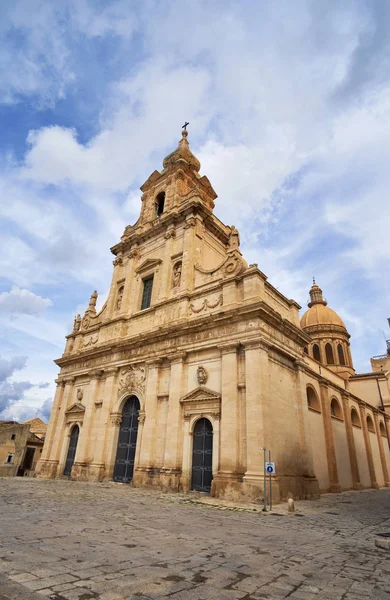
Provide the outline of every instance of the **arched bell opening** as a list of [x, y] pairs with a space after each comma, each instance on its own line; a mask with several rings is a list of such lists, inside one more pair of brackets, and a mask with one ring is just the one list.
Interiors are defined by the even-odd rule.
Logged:
[[133, 395], [125, 401], [122, 412], [122, 417], [118, 439], [117, 450], [114, 469], [114, 481], [125, 483], [129, 483], [133, 477], [138, 430], [138, 422], [140, 407], [140, 403], [137, 397]]
[[211, 492], [212, 474], [212, 460], [213, 438], [213, 428], [211, 422], [205, 418], [200, 418], [195, 424], [193, 432], [192, 470], [191, 485], [192, 490], [204, 492]]

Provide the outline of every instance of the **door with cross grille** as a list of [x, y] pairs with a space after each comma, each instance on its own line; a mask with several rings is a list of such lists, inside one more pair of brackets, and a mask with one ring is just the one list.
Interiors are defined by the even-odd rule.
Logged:
[[125, 403], [122, 414], [122, 420], [120, 428], [114, 472], [114, 481], [122, 482], [126, 483], [131, 481], [133, 477], [134, 465], [136, 448], [138, 429], [138, 420], [140, 405], [138, 400], [135, 396], [131, 396]]
[[79, 429], [78, 425], [75, 425], [72, 430], [70, 436], [67, 456], [65, 465], [64, 474], [66, 476], [70, 476], [76, 453], [79, 434]]
[[213, 431], [211, 422], [208, 419], [202, 418], [196, 422], [194, 429], [193, 436], [192, 471], [192, 478], [191, 489], [204, 492], [210, 492], [212, 479], [212, 457]]

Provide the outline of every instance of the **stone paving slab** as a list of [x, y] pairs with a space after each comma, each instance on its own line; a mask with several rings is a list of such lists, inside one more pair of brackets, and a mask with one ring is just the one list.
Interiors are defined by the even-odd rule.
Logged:
[[262, 505], [236, 505], [200, 495], [163, 494], [108, 482], [100, 484], [19, 478], [0, 480], [0, 600], [34, 600], [48, 598], [52, 600], [124, 600], [131, 599], [210, 600], [214, 599], [275, 600], [286, 598], [293, 600], [390, 600], [390, 552], [375, 545], [378, 533], [390, 531], [390, 489], [324, 495], [316, 502], [296, 502], [297, 512], [289, 515], [286, 504], [277, 505], [272, 513], [262, 513]]

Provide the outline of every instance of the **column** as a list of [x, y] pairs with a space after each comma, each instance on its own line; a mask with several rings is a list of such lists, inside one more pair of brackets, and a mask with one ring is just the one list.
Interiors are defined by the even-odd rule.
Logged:
[[247, 470], [244, 477], [244, 482], [248, 486], [254, 486], [263, 489], [263, 475], [264, 471], [263, 458], [263, 452], [260, 448], [265, 446], [264, 410], [263, 401], [266, 395], [268, 379], [268, 350], [266, 346], [259, 341], [245, 343], [246, 379], [246, 407], [247, 411], [246, 418], [247, 458]]
[[104, 370], [105, 383], [104, 394], [101, 407], [99, 409], [99, 419], [96, 425], [96, 431], [94, 443], [94, 458], [91, 467], [96, 473], [96, 477], [99, 481], [103, 478], [107, 462], [110, 454], [107, 447], [110, 428], [110, 412], [116, 396], [116, 377], [119, 370], [118, 367], [112, 367]]
[[91, 448], [93, 440], [93, 420], [95, 405], [97, 398], [100, 379], [102, 372], [97, 370], [90, 373], [91, 380], [89, 386], [87, 399], [85, 401], [85, 409], [82, 427], [81, 426], [76, 452], [74, 464], [72, 468], [71, 479], [75, 479], [88, 480], [88, 465], [92, 462], [92, 458], [94, 449]]
[[172, 262], [171, 258], [173, 251], [173, 247], [174, 239], [176, 234], [174, 225], [170, 225], [168, 229], [164, 236], [166, 243], [165, 241], [163, 260], [161, 267], [160, 283], [159, 296], [159, 300], [165, 299], [169, 296], [172, 285]]
[[166, 440], [164, 458], [164, 465], [163, 469], [164, 473], [165, 485], [168, 488], [177, 490], [179, 485], [179, 476], [181, 472], [182, 456], [181, 458], [182, 436], [182, 409], [180, 400], [183, 395], [182, 387], [185, 374], [185, 367], [186, 353], [178, 353], [168, 356], [171, 362], [170, 375], [168, 409], [168, 414], [166, 430]]
[[342, 393], [342, 397], [344, 418], [350, 461], [352, 478], [353, 488], [357, 490], [362, 489], [362, 485], [360, 480], [360, 476], [358, 466], [355, 443], [353, 432], [353, 428], [351, 418], [351, 408], [349, 402], [349, 394], [345, 393]]
[[44, 478], [45, 477], [49, 478], [54, 477], [58, 463], [58, 461], [52, 459], [51, 454], [55, 432], [64, 393], [65, 383], [63, 379], [59, 378], [56, 380], [57, 386], [51, 412], [46, 436], [41, 457], [36, 466], [36, 476]]
[[304, 493], [306, 498], [310, 499], [315, 497], [319, 497], [319, 485], [314, 470], [313, 458], [311, 448], [311, 444], [308, 437], [309, 426], [307, 403], [307, 399], [306, 384], [304, 376], [305, 372], [305, 362], [296, 359], [295, 363], [297, 384], [297, 410], [298, 430], [299, 450], [301, 458], [302, 470], [302, 475], [304, 479]]
[[190, 490], [191, 484], [191, 469], [192, 465], [191, 456], [191, 451], [193, 440], [193, 433], [194, 432], [190, 431], [191, 415], [184, 415], [183, 424], [183, 443], [182, 462], [181, 485], [181, 490], [187, 492]]
[[220, 347], [222, 366], [221, 372], [222, 382], [221, 409], [220, 462], [220, 466], [218, 477], [230, 479], [237, 478], [238, 456], [238, 401], [237, 344], [229, 344]]
[[69, 406], [72, 395], [74, 384], [77, 378], [73, 377], [64, 377], [65, 388], [62, 395], [61, 404], [58, 411], [58, 417], [55, 429], [53, 432], [53, 438], [51, 450], [51, 460], [56, 461], [57, 465], [58, 465], [56, 475], [57, 477], [62, 475], [60, 460], [63, 453], [62, 448], [63, 444], [68, 444], [68, 439], [65, 435], [65, 412]]
[[385, 487], [390, 487], [389, 475], [386, 460], [383, 444], [382, 436], [380, 430], [378, 413], [374, 410], [374, 417], [375, 427], [379, 449], [382, 468], [383, 472], [384, 480]]
[[365, 404], [361, 401], [359, 401], [359, 408], [361, 421], [364, 440], [366, 449], [368, 465], [369, 469], [371, 484], [371, 488], [379, 488], [376, 478], [374, 463], [373, 459], [371, 446], [367, 423]]
[[196, 219], [194, 215], [190, 215], [186, 220], [184, 227], [183, 255], [182, 258], [182, 282], [181, 286], [183, 291], [192, 291], [194, 284], [194, 263], [196, 263], [195, 252], [195, 237]]
[[319, 379], [321, 407], [324, 427], [325, 438], [325, 442], [327, 457], [330, 492], [341, 492], [341, 487], [339, 483], [338, 472], [335, 448], [331, 415], [330, 410], [330, 405], [327, 382], [323, 378]]
[[[145, 395], [145, 421], [142, 434], [142, 446], [140, 446], [139, 462], [137, 467], [137, 471], [145, 471], [152, 470], [154, 466], [154, 454], [156, 427], [157, 405], [158, 380], [160, 360], [146, 361], [148, 368]], [[142, 475], [135, 473], [134, 477], [135, 483], [141, 483]], [[145, 479], [142, 483], [148, 483]]]

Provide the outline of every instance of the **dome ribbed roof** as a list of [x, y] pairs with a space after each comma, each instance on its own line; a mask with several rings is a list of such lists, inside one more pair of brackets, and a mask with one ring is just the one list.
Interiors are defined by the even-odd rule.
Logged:
[[345, 324], [336, 312], [327, 306], [320, 304], [314, 304], [304, 313], [301, 319], [300, 323], [302, 328], [308, 327], [316, 325], [337, 325], [342, 327], [346, 329]]

